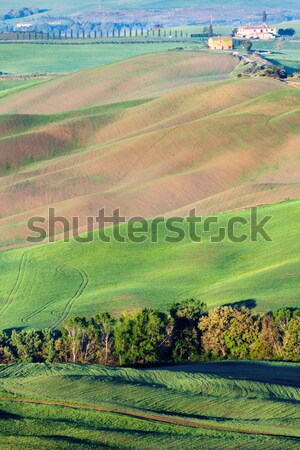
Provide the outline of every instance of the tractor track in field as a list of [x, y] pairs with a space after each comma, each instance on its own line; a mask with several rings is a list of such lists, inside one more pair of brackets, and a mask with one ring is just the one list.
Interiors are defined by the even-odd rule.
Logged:
[[18, 274], [15, 283], [12, 288], [5, 302], [0, 311], [0, 316], [1, 318], [9, 307], [10, 307], [19, 291], [21, 285], [24, 278], [24, 276], [28, 260], [28, 256], [26, 252], [22, 254], [21, 260], [19, 265]]
[[[28, 323], [31, 318], [34, 317], [42, 312], [54, 303], [56, 302], [56, 299], [47, 303], [41, 307], [37, 309], [28, 315], [22, 318], [22, 322], [24, 323]], [[63, 265], [61, 265], [56, 268], [56, 272], [59, 272], [59, 270], [67, 266]]]
[[10, 402], [41, 405], [64, 407], [74, 409], [94, 411], [109, 413], [139, 419], [156, 422], [179, 426], [223, 432], [238, 434], [243, 434], [247, 435], [271, 437], [283, 439], [289, 439], [300, 442], [300, 436], [289, 435], [264, 431], [246, 430], [247, 429], [229, 428], [223, 426], [211, 424], [205, 424], [177, 418], [169, 416], [160, 416], [146, 413], [134, 412], [123, 410], [85, 405], [45, 400], [39, 400], [23, 398], [0, 397], [0, 402]]
[[53, 329], [57, 328], [67, 317], [74, 303], [82, 294], [86, 288], [89, 282], [89, 277], [87, 273], [82, 269], [79, 269], [73, 266], [68, 266], [78, 272], [81, 277], [81, 281], [80, 285], [73, 296], [68, 300], [65, 306], [61, 315], [57, 320], [57, 321], [52, 324], [50, 328]]
[[31, 318], [39, 314], [45, 310], [48, 307], [52, 304], [56, 302], [56, 300], [51, 300], [53, 301], [49, 302], [41, 307], [35, 310], [35, 311], [28, 315], [22, 318], [22, 322], [24, 323], [28, 323]]

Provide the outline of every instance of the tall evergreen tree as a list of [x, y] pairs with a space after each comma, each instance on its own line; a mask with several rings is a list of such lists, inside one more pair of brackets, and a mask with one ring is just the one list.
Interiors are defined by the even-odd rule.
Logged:
[[213, 37], [214, 35], [213, 25], [211, 23], [208, 28], [208, 35], [209, 37]]
[[267, 13], [264, 9], [263, 14], [263, 24], [266, 24], [267, 22]]

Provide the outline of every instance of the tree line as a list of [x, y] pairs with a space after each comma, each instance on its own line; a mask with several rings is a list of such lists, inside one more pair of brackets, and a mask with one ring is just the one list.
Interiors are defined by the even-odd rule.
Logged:
[[[186, 39], [194, 36], [182, 30], [176, 30], [161, 28], [151, 30], [143, 28], [132, 28], [124, 27], [122, 28], [117, 26], [112, 29], [87, 31], [84, 29], [78, 29], [74, 31], [73, 29], [67, 30], [66, 27], [62, 27], [55, 29], [51, 29], [46, 32], [32, 29], [30, 30], [13, 30], [0, 32], [0, 40], [33, 41], [41, 41], [45, 42], [54, 40], [57, 41], [81, 39], [87, 39], [118, 38], [147, 38], [147, 43], [150, 38], [171, 38]], [[212, 26], [208, 27], [208, 33], [213, 34]], [[205, 35], [199, 35], [202, 37], [206, 37], [210, 35], [206, 33]], [[155, 39], [153, 42], [157, 42]]]
[[246, 307], [223, 306], [208, 310], [206, 304], [195, 298], [175, 303], [165, 312], [161, 310], [148, 308], [116, 317], [106, 312], [98, 314], [91, 318], [77, 317], [68, 319], [59, 331], [46, 330], [14, 330], [10, 333], [0, 332], [0, 364], [36, 362], [62, 362], [124, 366], [149, 366], [159, 364], [234, 359], [300, 361], [300, 309], [285, 308], [265, 314], [259, 314]]

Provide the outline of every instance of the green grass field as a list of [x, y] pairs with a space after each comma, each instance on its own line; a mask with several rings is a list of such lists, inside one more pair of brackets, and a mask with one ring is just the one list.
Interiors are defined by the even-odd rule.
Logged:
[[8, 90], [11, 92], [17, 88], [19, 88], [27, 85], [27, 86], [32, 84], [32, 81], [22, 80], [12, 80], [0, 79], [0, 92], [7, 90]]
[[271, 50], [272, 54], [263, 55], [264, 59], [265, 58], [274, 64], [284, 65], [289, 72], [300, 71], [300, 41], [284, 41], [282, 49], [278, 50], [276, 46], [276, 42], [264, 42], [254, 41], [253, 44], [253, 50]]
[[[203, 48], [203, 44], [199, 39], [199, 43], [194, 40], [188, 43], [183, 43], [173, 42], [171, 38], [169, 42], [148, 42], [130, 43], [123, 39], [120, 40], [116, 38], [115, 43], [81, 44], [71, 44], [67, 45], [57, 44], [14, 44], [0, 43], [1, 65], [1, 71], [16, 74], [30, 74], [35, 72], [42, 73], [65, 73], [87, 68], [105, 65], [137, 56], [151, 53], [162, 52], [170, 50], [180, 46], [187, 50], [198, 50]], [[290, 41], [286, 41], [282, 49], [277, 51], [275, 42], [265, 42], [257, 41], [253, 43], [253, 50], [272, 50], [272, 55], [265, 55], [272, 63], [284, 65], [291, 72], [300, 70], [300, 42]], [[182, 30], [188, 33], [197, 33], [201, 32], [202, 28], [196, 27], [187, 27]], [[221, 34], [229, 34], [231, 28], [221, 27], [216, 27], [215, 31]]]
[[[182, 215], [189, 206], [208, 201], [208, 211], [246, 208], [217, 215], [221, 228], [226, 227], [234, 215], [250, 220], [249, 204], [274, 203], [259, 207], [259, 218], [273, 216], [265, 229], [273, 241], [250, 241], [250, 226], [235, 226], [236, 236], [246, 232], [248, 239], [241, 244], [227, 238], [221, 243], [212, 243], [210, 238], [219, 233], [215, 225], [206, 233], [200, 225], [201, 244], [192, 242], [187, 237], [188, 223], [182, 224], [186, 237], [179, 243], [166, 242], [166, 231], [161, 224], [154, 233], [159, 242], [100, 242], [96, 233], [91, 243], [59, 242], [19, 248], [0, 252], [0, 330], [32, 328], [59, 328], [68, 317], [93, 315], [104, 310], [116, 314], [145, 307], [166, 308], [176, 300], [197, 297], [212, 307], [227, 303], [252, 304], [260, 313], [285, 307], [299, 307], [300, 232], [299, 227], [300, 200], [294, 200], [299, 184], [297, 176], [299, 133], [297, 90], [270, 80], [238, 80], [202, 85], [216, 79], [233, 78], [235, 63], [230, 56], [201, 52], [192, 54], [168, 52], [131, 62], [56, 78], [50, 81], [0, 82], [1, 116], [1, 168], [5, 171], [0, 178], [1, 198], [1, 245], [23, 244], [27, 215], [43, 214], [50, 205], [58, 206], [61, 214], [83, 217], [94, 213], [96, 207], [122, 205], [127, 215], [141, 211], [150, 218], [160, 211]], [[71, 364], [27, 364], [0, 366], [0, 450], [67, 449], [266, 450], [300, 450], [300, 364], [231, 361], [155, 368], [142, 370]], [[179, 45], [171, 42], [166, 44], [116, 45], [0, 45], [1, 72], [65, 72], [106, 64], [146, 53], [159, 52]], [[54, 1], [50, 5], [62, 14], [74, 11], [74, 0]], [[286, 46], [280, 56], [297, 63], [297, 49]], [[21, 4], [5, 0], [0, 8], [9, 9]], [[79, 9], [89, 9], [95, 2], [87, 0]], [[102, 6], [117, 6], [116, 0], [107, 0]], [[128, 225], [121, 226], [121, 235], [127, 235]], [[159, 0], [150, 4], [156, 7], [167, 5]], [[115, 230], [109, 227], [105, 232], [111, 236]]]
[[[300, 448], [298, 403], [300, 399], [299, 365], [295, 364], [240, 362], [223, 362], [145, 370], [106, 368], [99, 366], [61, 365], [30, 365], [0, 366], [0, 417], [1, 431], [0, 444], [2, 450], [20, 448], [30, 449], [37, 448], [49, 449], [60, 448], [151, 449], [155, 448], [170, 449], [252, 449], [279, 450]], [[35, 401], [41, 404], [17, 402], [22, 399]]]
[[33, 87], [40, 83], [42, 81], [21, 80], [0, 80], [0, 99], [7, 97], [12, 94], [14, 94], [18, 92], [28, 88]]
[[[227, 239], [221, 243], [211, 243], [209, 233], [202, 232], [203, 242], [196, 244], [186, 238], [178, 244], [164, 242], [165, 228], [158, 228], [159, 243], [142, 243], [122, 242], [101, 243], [96, 235], [93, 243], [80, 244], [76, 242], [48, 244], [33, 248], [9, 251], [1, 254], [0, 259], [1, 280], [0, 289], [0, 323], [2, 329], [32, 327], [59, 327], [68, 316], [92, 315], [100, 311], [120, 312], [145, 306], [165, 308], [176, 300], [195, 296], [208, 303], [209, 307], [250, 299], [256, 300], [258, 311], [273, 310], [284, 306], [299, 307], [299, 233], [298, 220], [300, 208], [300, 201], [287, 201], [281, 204], [260, 208], [260, 218], [265, 214], [273, 216], [266, 229], [274, 242], [259, 241], [255, 242], [233, 243]], [[227, 213], [219, 216], [221, 225], [225, 226], [234, 213]], [[249, 210], [237, 214], [249, 219]], [[250, 230], [237, 226], [237, 233]], [[126, 225], [120, 233], [126, 234]], [[217, 234], [213, 228], [211, 234]]]
[[[62, 45], [58, 44], [49, 45], [37, 44], [0, 44], [1, 64], [1, 70], [12, 74], [27, 73], [63, 73], [70, 72], [81, 69], [109, 64], [118, 61], [149, 53], [162, 52], [178, 47], [180, 44], [171, 41], [166, 43], [159, 42], [155, 43], [125, 44]], [[185, 49], [191, 46], [184, 45]]]

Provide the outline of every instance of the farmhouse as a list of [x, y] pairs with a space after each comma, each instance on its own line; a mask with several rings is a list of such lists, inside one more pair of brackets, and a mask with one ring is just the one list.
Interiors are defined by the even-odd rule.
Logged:
[[263, 25], [259, 26], [260, 25], [256, 26], [243, 26], [238, 28], [235, 34], [235, 38], [254, 39], [266, 40], [275, 39], [276, 37], [277, 30], [275, 27], [271, 27], [267, 25]]
[[26, 29], [31, 27], [32, 25], [31, 23], [25, 22], [23, 23], [18, 23], [16, 26], [17, 29], [26, 28]]
[[220, 36], [218, 37], [213, 37], [209, 38], [208, 43], [209, 48], [213, 50], [232, 50], [233, 48], [233, 39], [230, 37], [224, 37]]
[[61, 26], [62, 24], [62, 22], [56, 21], [50, 21], [52, 22], [48, 22], [47, 25], [52, 26]]

